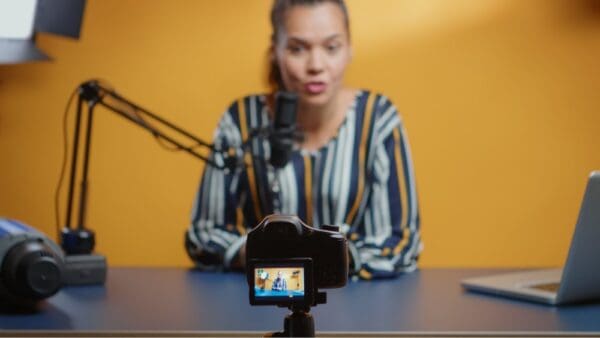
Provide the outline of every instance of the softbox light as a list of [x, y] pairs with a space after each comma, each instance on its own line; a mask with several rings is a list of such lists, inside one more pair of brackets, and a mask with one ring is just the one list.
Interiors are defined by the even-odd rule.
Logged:
[[75, 39], [79, 38], [83, 14], [85, 6], [85, 0], [0, 0], [0, 64], [11, 64], [38, 61], [50, 60], [49, 56], [35, 46], [36, 33], [43, 32], [64, 36]]

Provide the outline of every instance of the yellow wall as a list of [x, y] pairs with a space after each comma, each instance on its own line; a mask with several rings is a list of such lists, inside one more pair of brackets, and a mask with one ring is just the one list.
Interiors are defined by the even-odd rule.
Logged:
[[[595, 2], [586, 0], [418, 0], [349, 0], [355, 55], [347, 79], [350, 85], [383, 91], [399, 106], [410, 135], [420, 196], [425, 246], [421, 266], [545, 266], [562, 264], [573, 228], [588, 172], [600, 168], [600, 12]], [[39, 45], [56, 60], [52, 62], [0, 67], [0, 215], [20, 219], [55, 236], [53, 198], [62, 156], [61, 120], [67, 98], [77, 84], [93, 76], [108, 79], [123, 95], [208, 139], [221, 113], [234, 97], [264, 90], [265, 56], [269, 31], [267, 12], [271, 1], [179, 1], [89, 0], [80, 41], [47, 35], [39, 35]], [[187, 155], [164, 151], [148, 134], [99, 107], [94, 132], [88, 225], [98, 232], [98, 251], [106, 254], [112, 265], [190, 266], [181, 242], [203, 164]]]

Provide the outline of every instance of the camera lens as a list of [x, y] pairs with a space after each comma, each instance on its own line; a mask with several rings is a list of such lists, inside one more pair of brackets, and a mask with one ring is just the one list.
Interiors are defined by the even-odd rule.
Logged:
[[62, 263], [61, 259], [52, 254], [52, 250], [47, 245], [42, 242], [36, 241], [28, 241], [17, 244], [9, 250], [2, 265], [2, 276], [9, 291], [27, 299], [42, 299], [50, 296], [56, 293], [59, 289], [61, 285]]
[[45, 297], [51, 295], [56, 291], [60, 285], [60, 270], [53, 258], [47, 257], [42, 257], [38, 258], [31, 258], [27, 261], [20, 264], [18, 271], [19, 276], [31, 290], [33, 295], [39, 297]]

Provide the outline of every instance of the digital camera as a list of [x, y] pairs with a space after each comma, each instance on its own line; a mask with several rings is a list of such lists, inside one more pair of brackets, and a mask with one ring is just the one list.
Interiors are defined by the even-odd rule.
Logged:
[[248, 233], [246, 247], [246, 270], [248, 283], [250, 287], [250, 301], [251, 305], [310, 306], [325, 302], [324, 296], [319, 298], [318, 288], [337, 288], [342, 287], [346, 284], [348, 276], [348, 251], [346, 238], [339, 232], [338, 227], [325, 225], [318, 229], [308, 226], [295, 216], [279, 215], [268, 215], [257, 226]]

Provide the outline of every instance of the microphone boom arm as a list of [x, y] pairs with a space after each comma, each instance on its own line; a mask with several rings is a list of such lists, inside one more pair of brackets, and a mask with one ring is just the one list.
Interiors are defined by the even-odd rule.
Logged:
[[[92, 252], [95, 244], [94, 232], [85, 228], [85, 218], [87, 201], [88, 169], [94, 107], [100, 105], [148, 131], [157, 138], [165, 141], [174, 146], [176, 150], [181, 150], [219, 169], [233, 169], [240, 165], [237, 158], [226, 149], [222, 150], [155, 114], [125, 98], [114, 91], [102, 85], [96, 79], [81, 84], [78, 88], [78, 95], [77, 110], [73, 140], [70, 168], [70, 175], [65, 225], [61, 238], [62, 245], [67, 254], [88, 254]], [[74, 198], [75, 182], [78, 171], [78, 159], [80, 135], [84, 103], [87, 103], [87, 123], [84, 138], [83, 160], [82, 164], [77, 229], [72, 229], [71, 221]], [[223, 154], [223, 164], [218, 163], [198, 151], [199, 147]], [[187, 145], [166, 133], [171, 133], [190, 141], [193, 145]], [[161, 126], [162, 130], [156, 126]]]
[[[99, 104], [117, 114], [152, 133], [156, 137], [163, 139], [173, 145], [178, 149], [183, 150], [195, 157], [207, 163], [220, 169], [225, 169], [225, 165], [218, 164], [206, 156], [196, 151], [195, 147], [200, 146], [209, 149], [212, 151], [217, 151], [213, 145], [208, 143], [191, 133], [138, 105], [120, 95], [113, 90], [104, 87], [96, 81], [89, 81], [84, 83], [80, 87], [80, 96], [91, 105]], [[196, 143], [191, 146], [187, 146], [178, 141], [146, 122], [142, 116], [148, 117], [163, 126]], [[131, 113], [117, 106], [120, 104], [130, 107]]]

